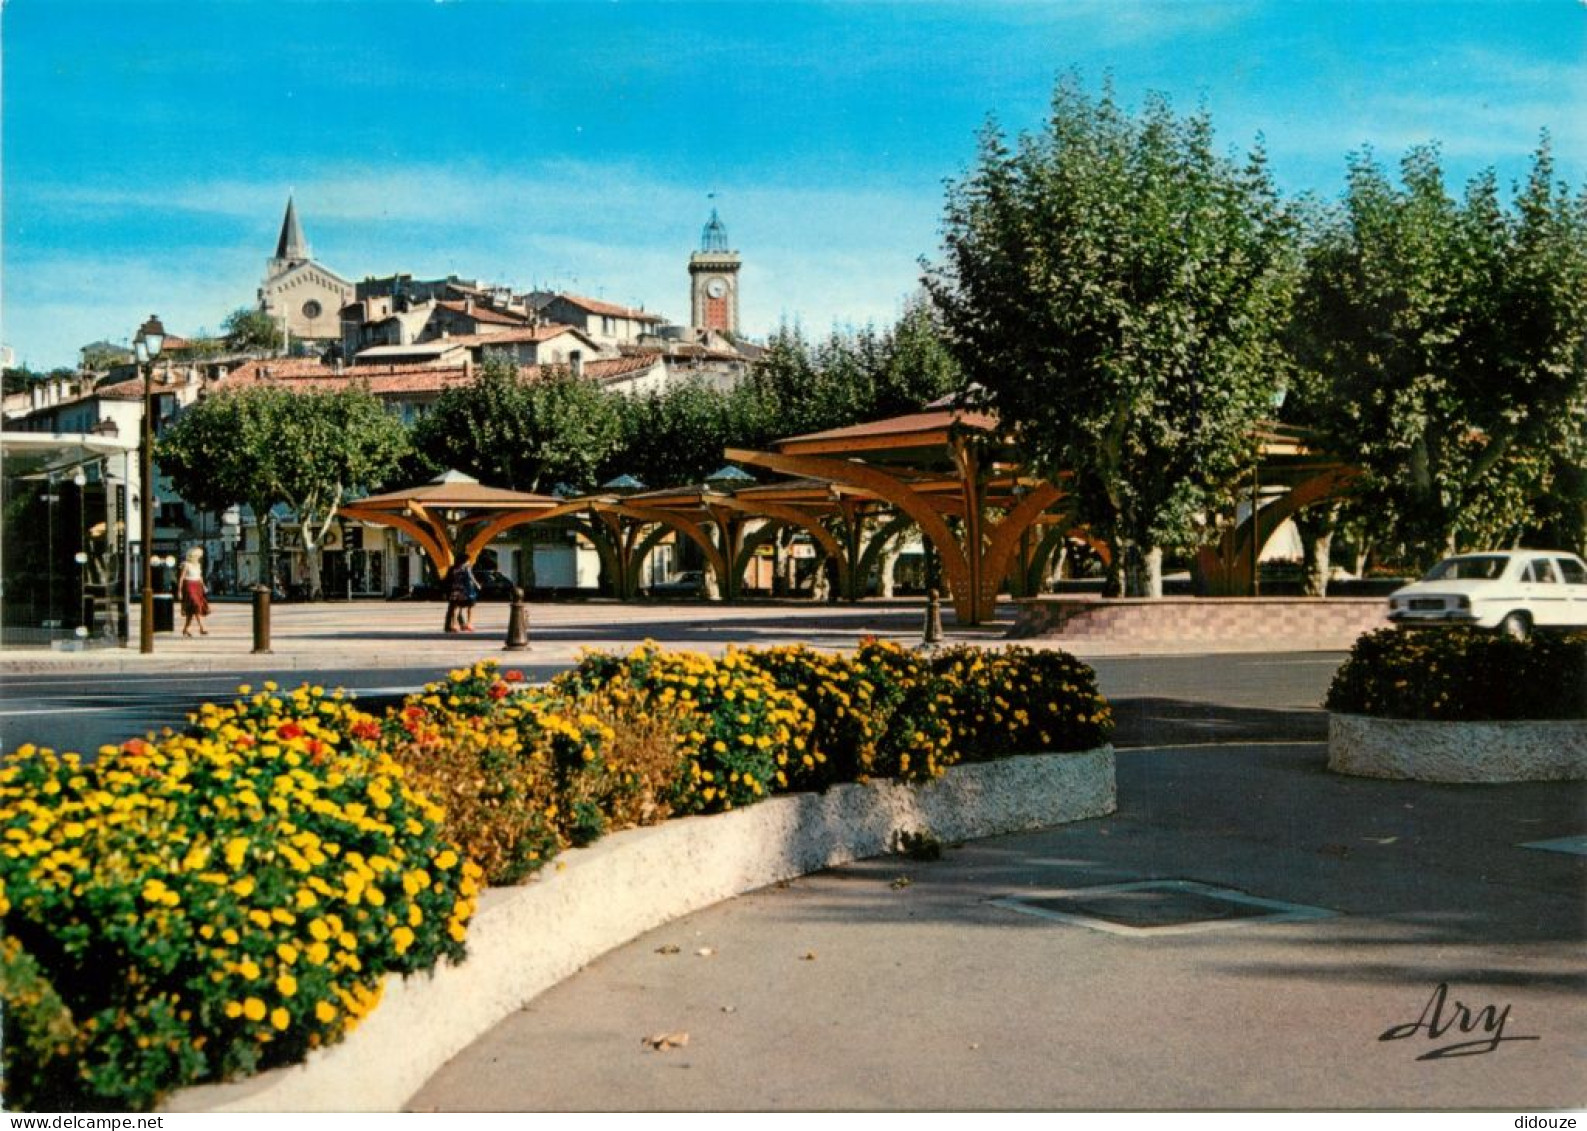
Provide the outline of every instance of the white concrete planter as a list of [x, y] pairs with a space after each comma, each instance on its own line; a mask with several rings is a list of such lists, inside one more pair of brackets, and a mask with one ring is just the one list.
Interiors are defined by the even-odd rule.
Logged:
[[784, 796], [726, 814], [680, 819], [649, 828], [626, 831], [562, 855], [546, 872], [524, 886], [489, 890], [470, 928], [467, 962], [409, 978], [388, 977], [381, 1005], [341, 1044], [313, 1053], [306, 1062], [235, 1083], [189, 1088], [168, 1100], [166, 1111], [397, 1111], [446, 1062], [503, 1018], [601, 954], [658, 925], [736, 895], [811, 871], [889, 852], [898, 832], [928, 831], [944, 842], [987, 837], [1109, 814], [1116, 808], [1115, 759], [1110, 745], [1082, 753], [1034, 755], [954, 768], [942, 779], [917, 787], [887, 781], [837, 786], [823, 794]]
[[1540, 720], [1460, 722], [1386, 719], [1335, 713], [1329, 716], [1329, 768], [1335, 772], [1360, 776], [1454, 783], [1491, 783], [1556, 780], [1587, 780], [1587, 721]]

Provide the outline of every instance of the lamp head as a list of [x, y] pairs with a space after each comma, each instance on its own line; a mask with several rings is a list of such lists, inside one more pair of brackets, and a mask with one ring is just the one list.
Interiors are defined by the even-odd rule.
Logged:
[[166, 333], [157, 315], [152, 315], [140, 328], [134, 341], [135, 350], [140, 361], [152, 360], [160, 354]]

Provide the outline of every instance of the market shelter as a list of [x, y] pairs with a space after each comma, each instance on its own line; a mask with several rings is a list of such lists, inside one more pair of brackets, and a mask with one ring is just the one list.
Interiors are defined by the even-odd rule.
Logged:
[[411, 536], [421, 547], [442, 578], [459, 559], [472, 562], [481, 550], [503, 531], [519, 524], [551, 518], [578, 509], [552, 496], [486, 486], [466, 474], [451, 469], [424, 485], [360, 499], [337, 508], [340, 516], [357, 521], [393, 527]]
[[1022, 566], [1053, 539], [1032, 537], [1040, 526], [1061, 532], [1068, 522], [1064, 489], [1056, 482], [1023, 475], [1011, 440], [994, 415], [938, 401], [921, 412], [774, 441], [768, 451], [729, 448], [725, 454], [732, 460], [805, 480], [822, 481], [851, 496], [884, 501], [916, 524], [938, 554], [960, 624], [980, 624], [991, 618], [999, 588], [1016, 565]]

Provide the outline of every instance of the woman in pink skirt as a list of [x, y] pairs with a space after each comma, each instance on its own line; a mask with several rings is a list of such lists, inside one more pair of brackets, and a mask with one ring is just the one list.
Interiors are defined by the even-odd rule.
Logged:
[[179, 590], [184, 619], [183, 636], [190, 638], [192, 625], [196, 622], [201, 635], [208, 635], [202, 619], [210, 613], [203, 573], [203, 550], [199, 547], [192, 547], [188, 552], [181, 568]]

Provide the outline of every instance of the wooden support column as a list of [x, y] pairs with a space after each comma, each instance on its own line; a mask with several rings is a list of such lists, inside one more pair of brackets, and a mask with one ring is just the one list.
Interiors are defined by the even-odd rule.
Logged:
[[730, 448], [725, 454], [731, 461], [757, 465], [795, 477], [820, 479], [856, 488], [889, 502], [911, 517], [937, 550], [953, 598], [956, 616], [961, 624], [978, 623], [976, 594], [971, 581], [965, 550], [949, 529], [944, 519], [925, 497], [884, 470], [857, 462], [820, 456], [804, 456]]

